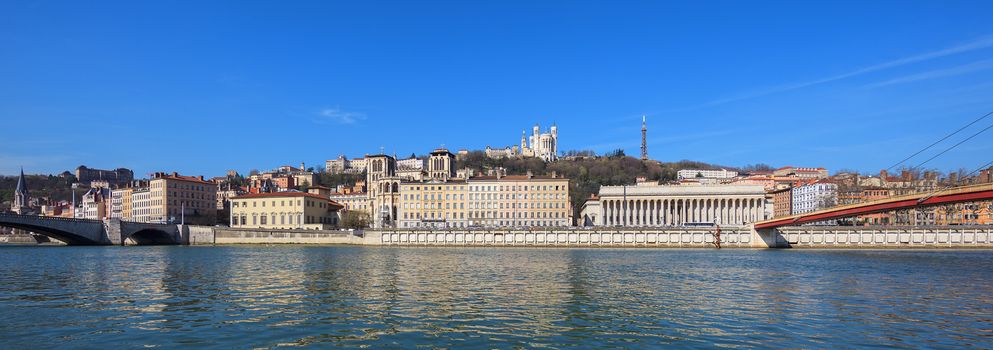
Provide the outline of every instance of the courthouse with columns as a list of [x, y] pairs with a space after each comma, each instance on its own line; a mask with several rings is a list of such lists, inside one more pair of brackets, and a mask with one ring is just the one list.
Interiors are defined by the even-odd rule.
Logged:
[[629, 226], [637, 227], [660, 226], [676, 226], [698, 224], [743, 225], [771, 217], [764, 188], [759, 185], [659, 185], [655, 183], [642, 182], [632, 186], [602, 186], [597, 197], [592, 198], [584, 205], [581, 224], [597, 226]]

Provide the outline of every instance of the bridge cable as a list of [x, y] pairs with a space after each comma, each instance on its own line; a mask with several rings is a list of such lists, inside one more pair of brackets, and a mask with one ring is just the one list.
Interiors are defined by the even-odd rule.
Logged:
[[993, 111], [988, 113], [969, 123], [955, 131], [947, 135], [924, 148], [909, 156], [886, 169], [888, 171], [900, 165], [933, 147], [938, 144], [944, 141], [958, 133], [993, 114]]
[[992, 128], [993, 128], [993, 124], [990, 125], [955, 144], [949, 147], [928, 159], [914, 167], [910, 168], [912, 169], [921, 167], [925, 164], [936, 158], [953, 149], [975, 137], [984, 132]]
[[993, 166], [993, 161], [990, 161], [970, 172], [965, 174], [954, 183], [939, 189], [933, 190], [930, 193], [918, 200], [918, 203], [924, 202], [939, 193], [956, 187], [967, 179], [973, 174], [975, 173]]

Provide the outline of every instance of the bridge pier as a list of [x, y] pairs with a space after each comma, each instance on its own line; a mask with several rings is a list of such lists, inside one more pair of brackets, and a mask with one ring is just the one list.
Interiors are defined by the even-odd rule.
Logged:
[[104, 227], [106, 234], [106, 238], [110, 245], [124, 245], [124, 239], [121, 232], [121, 220], [117, 219], [112, 219], [104, 222]]
[[178, 225], [168, 224], [128, 222], [115, 219], [104, 221], [96, 220], [61, 218], [11, 214], [0, 214], [0, 226], [23, 230], [36, 233], [65, 243], [69, 245], [123, 245], [129, 241], [135, 244], [188, 244], [188, 229]]
[[749, 226], [751, 234], [750, 247], [755, 248], [788, 248], [789, 244], [788, 243], [775, 228], [763, 229], [756, 229], [754, 224]]

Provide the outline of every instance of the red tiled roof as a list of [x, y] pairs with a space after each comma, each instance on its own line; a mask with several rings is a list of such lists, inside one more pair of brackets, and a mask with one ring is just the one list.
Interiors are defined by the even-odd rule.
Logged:
[[277, 192], [273, 193], [255, 193], [240, 195], [231, 199], [270, 198], [280, 198], [293, 197], [291, 198], [307, 197], [324, 200], [328, 202], [332, 206], [338, 209], [345, 208], [342, 204], [325, 197], [315, 194], [300, 192]]
[[506, 180], [510, 181], [531, 180], [569, 180], [562, 177], [553, 177], [545, 175], [536, 175], [529, 178], [527, 175], [508, 175], [506, 176], [502, 176], [498, 178], [495, 176], [477, 176], [469, 178], [470, 181], [475, 180]]
[[799, 171], [814, 171], [825, 170], [825, 168], [821, 167], [814, 168], [804, 167], [786, 166], [777, 169], [775, 170], [780, 170], [793, 169]]
[[198, 177], [190, 176], [178, 175], [174, 175], [171, 174], [167, 175], [163, 175], [155, 178], [178, 180], [206, 184], [213, 184], [213, 183], [203, 180]]
[[331, 192], [330, 195], [333, 196], [365, 196], [368, 194], [365, 192], [354, 192], [346, 194], [345, 193], [335, 192]]
[[272, 193], [254, 193], [242, 195], [232, 198], [235, 199], [264, 198], [296, 197], [310, 197], [318, 199], [330, 200], [328, 198], [315, 194], [308, 193], [302, 192], [274, 192]]

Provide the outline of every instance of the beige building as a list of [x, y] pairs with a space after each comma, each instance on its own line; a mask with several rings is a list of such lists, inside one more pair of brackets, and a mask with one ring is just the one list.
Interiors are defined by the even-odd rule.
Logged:
[[150, 183], [150, 213], [148, 222], [170, 222], [200, 225], [216, 225], [216, 196], [217, 188], [216, 184], [204, 180], [202, 176], [196, 177], [179, 175], [175, 172], [171, 174], [156, 173]]
[[456, 156], [444, 148], [434, 149], [426, 162], [427, 168], [422, 179], [401, 176], [397, 173], [398, 163], [395, 158], [387, 155], [367, 155], [367, 201], [363, 203], [358, 197], [335, 194], [330, 197], [344, 203], [350, 210], [368, 203], [373, 228], [389, 227], [408, 228], [426, 227], [445, 228], [495, 226], [571, 226], [571, 211], [569, 207], [568, 179], [551, 176], [505, 176], [471, 177], [467, 180], [455, 170]]
[[815, 168], [811, 167], [803, 167], [785, 166], [787, 167], [782, 167], [773, 171], [773, 176], [784, 177], [794, 177], [806, 180], [815, 179], [823, 179], [829, 176], [828, 172], [825, 168], [819, 167]]
[[465, 180], [452, 180], [450, 181], [404, 182], [400, 184], [398, 228], [430, 227], [441, 228], [468, 227], [467, 212], [468, 185]]
[[548, 176], [535, 176], [528, 175], [494, 176], [473, 177], [467, 180], [469, 195], [468, 204], [469, 226], [507, 227], [528, 226], [572, 226], [569, 196], [569, 180], [554, 175]]
[[289, 229], [332, 229], [336, 227], [339, 221], [338, 212], [344, 206], [317, 194], [298, 192], [278, 192], [276, 193], [261, 193], [241, 195], [231, 199], [231, 227], [238, 228]]
[[387, 155], [371, 155], [366, 157], [366, 173], [367, 193], [371, 208], [372, 228], [395, 227], [398, 216], [399, 184], [403, 179], [396, 176], [397, 165], [394, 157]]
[[328, 197], [329, 199], [342, 205], [343, 207], [342, 211], [359, 211], [371, 215], [371, 210], [372, 204], [366, 192], [358, 192], [345, 194], [336, 192], [332, 192]]
[[446, 181], [455, 177], [456, 177], [455, 162], [456, 162], [455, 155], [443, 148], [439, 148], [432, 151], [428, 160], [428, 178], [437, 181]]
[[115, 219], [128, 220], [132, 220], [132, 194], [133, 190], [130, 186], [111, 190], [111, 212], [110, 217]]
[[436, 228], [546, 226], [570, 226], [572, 221], [569, 200], [569, 180], [561, 177], [521, 175], [522, 176], [476, 177], [465, 180], [455, 179], [447, 181], [405, 182], [400, 183], [400, 202], [398, 228], [432, 227]]

